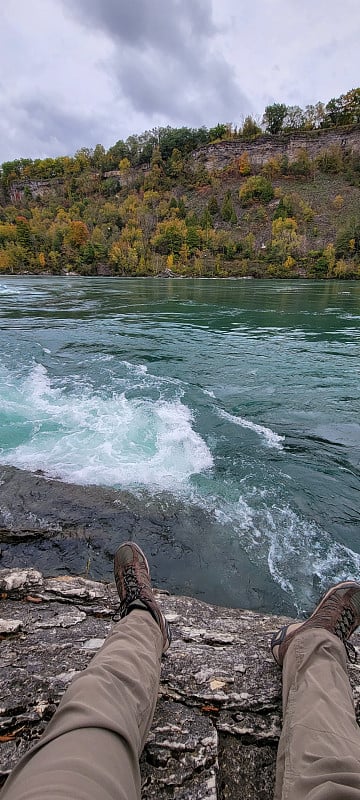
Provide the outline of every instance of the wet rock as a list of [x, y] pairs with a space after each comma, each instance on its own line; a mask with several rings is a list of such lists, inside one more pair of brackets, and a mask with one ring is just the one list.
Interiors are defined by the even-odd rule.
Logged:
[[[35, 567], [45, 575], [82, 575], [87, 579], [112, 580], [114, 550], [123, 541], [132, 539], [145, 549], [155, 583], [174, 594], [189, 594], [219, 605], [240, 606], [261, 611], [276, 608], [280, 613], [293, 614], [294, 610], [288, 597], [265, 570], [261, 575], [242, 547], [239, 537], [224, 529], [213, 515], [190, 503], [183, 503], [165, 492], [155, 498], [144, 494], [138, 498], [126, 492], [95, 486], [80, 486], [59, 481], [4, 465], [0, 472], [0, 530], [1, 566], [6, 569]], [[29, 594], [40, 591], [35, 575]], [[84, 585], [84, 600], [88, 602], [90, 589]]]
[[[171, 596], [159, 591], [156, 597], [172, 623], [173, 643], [163, 660], [162, 677], [156, 714], [142, 758], [143, 800], [228, 800], [268, 800], [272, 797], [277, 744], [281, 727], [281, 674], [269, 652], [270, 633], [286, 620], [243, 610], [212, 606], [192, 598]], [[41, 734], [70, 682], [89, 662], [111, 629], [113, 616], [118, 602], [115, 586], [75, 577], [45, 579], [37, 570], [1, 570], [0, 579], [3, 588], [0, 615], [4, 633], [1, 637], [0, 780], [7, 776], [19, 758]], [[357, 710], [360, 704], [360, 668], [356, 665], [349, 667]], [[38, 590], [40, 603], [28, 600]], [[359, 645], [359, 637], [354, 637], [355, 644]]]

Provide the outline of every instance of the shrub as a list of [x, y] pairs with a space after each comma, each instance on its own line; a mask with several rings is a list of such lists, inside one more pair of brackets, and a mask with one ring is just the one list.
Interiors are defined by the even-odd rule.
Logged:
[[266, 203], [270, 202], [274, 196], [274, 191], [271, 182], [263, 176], [259, 175], [249, 177], [242, 187], [240, 188], [239, 195], [240, 202], [244, 206], [250, 205], [254, 202], [259, 201]]

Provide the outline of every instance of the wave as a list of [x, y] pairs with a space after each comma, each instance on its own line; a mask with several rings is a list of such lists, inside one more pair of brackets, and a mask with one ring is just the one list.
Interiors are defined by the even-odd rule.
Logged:
[[273, 579], [291, 597], [299, 614], [311, 610], [315, 599], [333, 583], [350, 579], [358, 580], [360, 569], [360, 554], [342, 544], [337, 542], [319, 525], [302, 517], [291, 509], [288, 504], [278, 505], [272, 502], [268, 493], [254, 489], [253, 493], [246, 496], [240, 496], [237, 502], [231, 504], [223, 502], [217, 507], [216, 516], [221, 524], [235, 533], [252, 561], [263, 571], [266, 563]]
[[284, 436], [278, 434], [265, 426], [255, 423], [250, 420], [229, 413], [221, 409], [216, 409], [218, 416], [219, 416], [231, 422], [244, 428], [247, 428], [264, 437], [267, 445], [280, 450], [283, 449], [283, 442], [285, 438]]
[[[261, 453], [262, 470], [254, 479], [251, 456], [246, 456], [240, 479], [234, 478], [231, 472], [215, 472], [213, 456], [208, 445], [195, 429], [195, 418], [184, 400], [184, 385], [178, 380], [151, 375], [144, 365], [123, 361], [121, 373], [125, 378], [116, 377], [104, 390], [102, 383], [99, 390], [73, 376], [52, 381], [44, 365], [36, 363], [26, 375], [2, 372], [0, 386], [0, 419], [1, 441], [0, 462], [33, 471], [40, 469], [47, 475], [74, 483], [116, 486], [135, 491], [145, 488], [152, 492], [170, 492], [185, 502], [191, 500], [215, 520], [226, 549], [227, 537], [237, 536], [252, 562], [258, 565], [259, 571], [269, 570], [274, 580], [291, 598], [300, 612], [309, 609], [314, 601], [314, 593], [326, 588], [329, 582], [358, 576], [360, 571], [360, 555], [336, 541], [319, 525], [302, 517], [291, 508], [285, 491], [279, 489], [265, 452]], [[222, 419], [253, 431], [263, 439], [268, 448], [282, 449], [284, 438], [267, 427], [217, 408], [210, 392], [206, 412], [213, 410]], [[225, 462], [229, 467], [229, 456], [226, 450]], [[215, 454], [216, 439], [211, 437]]]
[[[157, 392], [157, 399], [137, 396], [128, 398], [126, 391], [114, 392], [109, 397], [87, 385], [76, 385], [69, 392], [64, 385], [59, 387], [53, 385], [44, 366], [37, 363], [25, 379], [15, 382], [13, 378], [5, 383], [1, 405], [0, 420], [8, 433], [8, 446], [2, 448], [0, 462], [33, 471], [41, 469], [49, 476], [77, 483], [128, 487], [141, 486], [153, 489], [171, 489], [185, 485], [194, 474], [210, 469], [213, 465], [213, 458], [206, 444], [193, 428], [193, 414], [177, 394], [170, 399]], [[146, 374], [146, 368], [127, 364], [137, 378]], [[12, 430], [14, 445], [11, 441]]]

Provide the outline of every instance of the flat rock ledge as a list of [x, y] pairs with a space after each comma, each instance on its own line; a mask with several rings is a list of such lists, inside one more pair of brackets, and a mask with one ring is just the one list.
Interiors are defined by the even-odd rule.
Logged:
[[[271, 634], [287, 618], [262, 615], [248, 611], [212, 606], [191, 598], [171, 596], [158, 592], [158, 600], [172, 625], [173, 643], [163, 660], [162, 677], [156, 714], [142, 758], [143, 799], [210, 800], [270, 800], [273, 795], [276, 752], [281, 722], [281, 674], [271, 657], [269, 642]], [[19, 758], [41, 734], [72, 678], [87, 665], [111, 628], [118, 599], [114, 584], [99, 583], [80, 577], [59, 577], [47, 579], [36, 569], [0, 570], [1, 707], [0, 712], [0, 786]], [[350, 665], [350, 675], [357, 712], [360, 708], [360, 666]], [[354, 643], [359, 647], [360, 639], [355, 636]]]

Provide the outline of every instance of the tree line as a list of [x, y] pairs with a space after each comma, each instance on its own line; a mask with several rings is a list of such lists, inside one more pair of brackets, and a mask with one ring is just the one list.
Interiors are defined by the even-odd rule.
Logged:
[[2, 188], [6, 198], [9, 187], [15, 181], [38, 180], [78, 177], [82, 172], [91, 171], [103, 174], [107, 172], [143, 167], [148, 168], [156, 150], [166, 164], [173, 156], [174, 149], [183, 159], [188, 154], [201, 146], [228, 139], [240, 138], [245, 140], [255, 138], [264, 132], [273, 135], [295, 131], [307, 131], [360, 123], [360, 87], [351, 90], [337, 98], [333, 98], [326, 104], [319, 102], [314, 105], [307, 105], [304, 110], [298, 106], [288, 106], [282, 103], [274, 103], [266, 107], [261, 120], [248, 116], [238, 128], [230, 123], [219, 123], [213, 127], [190, 128], [186, 127], [174, 128], [169, 126], [153, 128], [138, 135], [133, 134], [125, 140], [119, 140], [107, 150], [99, 143], [94, 148], [82, 147], [73, 156], [39, 159], [21, 158], [5, 162], [0, 166], [0, 177]]

